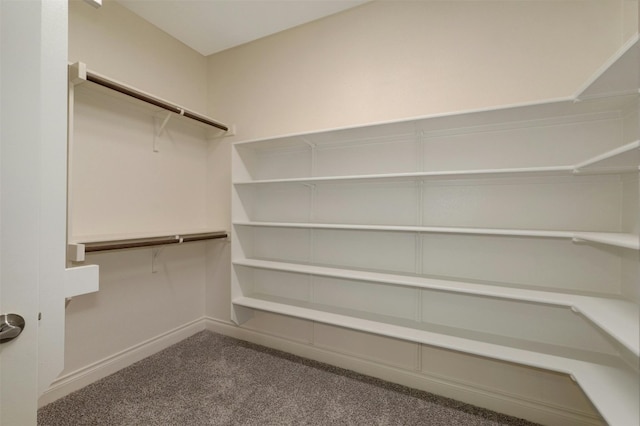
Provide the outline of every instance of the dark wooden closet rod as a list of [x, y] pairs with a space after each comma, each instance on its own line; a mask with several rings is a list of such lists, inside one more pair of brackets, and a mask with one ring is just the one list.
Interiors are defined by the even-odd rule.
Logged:
[[229, 127], [223, 124], [210, 119], [206, 117], [171, 104], [134, 89], [112, 81], [101, 76], [95, 74], [87, 70], [86, 75], [86, 80], [134, 98], [186, 117], [211, 126], [215, 127], [224, 131], [229, 131]]
[[218, 232], [198, 233], [192, 234], [176, 235], [144, 238], [128, 239], [109, 241], [84, 243], [86, 253], [93, 252], [124, 249], [158, 246], [216, 239], [226, 238], [229, 235], [223, 231]]

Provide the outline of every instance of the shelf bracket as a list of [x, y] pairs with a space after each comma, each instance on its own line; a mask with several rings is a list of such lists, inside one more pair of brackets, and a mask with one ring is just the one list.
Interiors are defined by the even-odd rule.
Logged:
[[67, 245], [67, 259], [72, 262], [76, 262], [76, 263], [85, 261], [85, 245], [80, 243], [71, 243]]
[[69, 82], [73, 85], [81, 84], [87, 81], [87, 71], [86, 64], [82, 62], [77, 62], [69, 65]]
[[171, 111], [170, 113], [169, 111], [166, 116], [162, 122], [156, 134], [157, 136], [161, 136], [168, 122], [172, 115]]
[[153, 273], [157, 273], [158, 271], [158, 258], [164, 248], [163, 246], [159, 246], [161, 247], [156, 247], [152, 248], [152, 259], [151, 272]]
[[[154, 135], [153, 148], [153, 152], [159, 152], [159, 147], [160, 139], [169, 121], [173, 114], [173, 112], [168, 112], [166, 116], [162, 119], [161, 117], [155, 116], [155, 122], [157, 129]], [[184, 115], [184, 109], [180, 108], [180, 115]]]

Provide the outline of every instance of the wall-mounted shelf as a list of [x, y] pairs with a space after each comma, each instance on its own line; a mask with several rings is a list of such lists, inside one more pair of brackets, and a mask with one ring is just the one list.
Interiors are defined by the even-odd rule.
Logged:
[[638, 172], [638, 168], [640, 163], [640, 141], [635, 141], [630, 143], [598, 155], [581, 163], [574, 166], [574, 173], [613, 173]]
[[431, 278], [422, 276], [403, 275], [339, 268], [254, 259], [240, 259], [232, 261], [234, 265], [300, 274], [329, 277], [441, 291], [469, 294], [479, 296], [509, 299], [567, 307], [584, 316], [608, 333], [634, 354], [640, 357], [640, 310], [637, 305], [625, 300], [605, 297], [588, 296], [552, 291], [544, 291], [498, 285], [491, 285], [460, 281]]
[[638, 83], [640, 78], [640, 43], [638, 33], [623, 46], [598, 70], [594, 74], [575, 95], [576, 100], [583, 100], [613, 96], [639, 93]]
[[640, 282], [637, 252], [640, 248], [639, 163], [638, 41], [636, 36], [575, 97], [542, 103], [468, 112], [233, 143], [231, 318], [238, 324], [254, 321], [254, 311], [263, 311], [569, 374], [574, 378], [610, 425], [639, 424]]
[[120, 237], [105, 238], [97, 240], [83, 240], [68, 244], [69, 260], [75, 262], [81, 262], [85, 260], [85, 254], [113, 250], [118, 250], [149, 247], [162, 246], [192, 242], [228, 238], [227, 231], [213, 231], [211, 232], [203, 232], [154, 236], [124, 238]]
[[455, 234], [480, 235], [509, 236], [541, 238], [560, 238], [592, 242], [636, 250], [640, 250], [640, 236], [634, 234], [622, 233], [566, 231], [510, 229], [480, 228], [448, 227], [378, 225], [341, 224], [319, 223], [256, 222], [244, 221], [237, 221], [232, 224], [239, 226], [303, 229], [324, 229], [374, 231], [399, 232]]
[[415, 328], [407, 324], [394, 324], [387, 318], [376, 319], [369, 315], [365, 317], [359, 312], [344, 310], [336, 310], [329, 307], [286, 300], [265, 296], [256, 295], [251, 297], [240, 297], [233, 299], [233, 304], [237, 306], [282, 314], [318, 322], [391, 337], [448, 349], [559, 372], [571, 375], [595, 404], [605, 419], [612, 425], [627, 425], [639, 418], [637, 401], [640, 397], [636, 374], [622, 363], [610, 358], [603, 362], [592, 362], [556, 355], [552, 355], [527, 348], [512, 347], [505, 344], [489, 343], [486, 335], [478, 334], [468, 337], [468, 333], [461, 333], [461, 336], [423, 329], [424, 324], [415, 324]]
[[455, 179], [494, 178], [520, 176], [566, 176], [574, 174], [627, 173], [637, 172], [640, 161], [640, 141], [635, 141], [623, 146], [606, 151], [578, 164], [562, 166], [513, 168], [474, 170], [450, 170], [422, 172], [376, 174], [340, 176], [328, 176], [300, 178], [267, 179], [257, 180], [235, 181], [233, 185], [255, 185], [295, 183], [302, 184], [343, 183], [354, 182], [366, 182], [381, 181], [386, 182], [427, 179]]

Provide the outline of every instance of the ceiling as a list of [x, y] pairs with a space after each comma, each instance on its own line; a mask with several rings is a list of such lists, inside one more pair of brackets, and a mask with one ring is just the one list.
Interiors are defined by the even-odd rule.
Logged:
[[141, 17], [205, 56], [279, 32], [362, 4], [371, 0], [116, 0], [122, 5]]

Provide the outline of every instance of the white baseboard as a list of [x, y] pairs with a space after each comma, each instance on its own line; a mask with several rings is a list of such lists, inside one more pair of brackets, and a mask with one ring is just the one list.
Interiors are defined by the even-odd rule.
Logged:
[[369, 361], [350, 355], [343, 354], [239, 327], [231, 323], [208, 317], [203, 317], [133, 346], [127, 349], [58, 378], [39, 399], [39, 406], [43, 406], [164, 349], [204, 329], [325, 363], [391, 382], [422, 390], [492, 410], [547, 425], [571, 426], [602, 425], [602, 421], [588, 413], [584, 413], [532, 400], [526, 400], [518, 396], [499, 393], [438, 377], [433, 377], [417, 372], [405, 370]]
[[154, 337], [75, 371], [63, 375], [56, 379], [46, 391], [39, 397], [38, 406], [41, 407], [120, 370], [160, 351], [205, 329], [205, 318], [200, 318]]
[[465, 383], [461, 383], [412, 371], [405, 370], [373, 362], [356, 357], [316, 347], [310, 344], [297, 342], [239, 327], [229, 322], [225, 322], [212, 318], [205, 318], [206, 329], [221, 334], [247, 341], [360, 373], [365, 375], [443, 396], [484, 408], [549, 426], [600, 426], [604, 424], [601, 419], [592, 415], [560, 406], [556, 406], [539, 401], [524, 399], [517, 395], [511, 395], [479, 388]]

